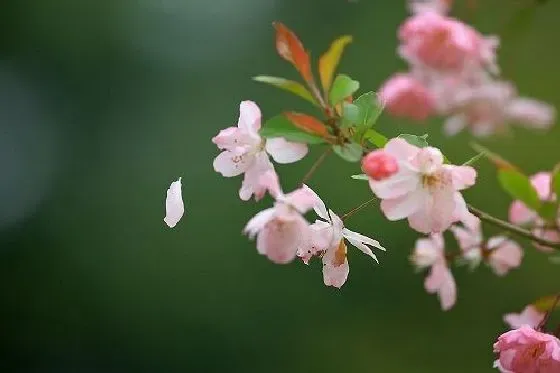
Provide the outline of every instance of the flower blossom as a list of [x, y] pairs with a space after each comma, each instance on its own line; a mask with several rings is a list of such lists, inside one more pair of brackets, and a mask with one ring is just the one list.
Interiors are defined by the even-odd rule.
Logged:
[[536, 329], [540, 323], [545, 319], [545, 313], [538, 311], [536, 307], [532, 305], [527, 305], [521, 313], [511, 313], [504, 315], [503, 319], [505, 323], [509, 325], [513, 329], [517, 329], [524, 325], [527, 325], [534, 329]]
[[460, 191], [471, 186], [475, 183], [476, 175], [475, 169], [469, 166], [456, 166], [443, 163], [443, 156], [439, 149], [431, 147], [420, 148], [410, 144], [401, 138], [394, 138], [388, 142], [384, 148], [386, 153], [396, 158], [399, 169], [397, 173], [383, 180], [369, 179], [370, 187], [377, 197], [382, 199], [381, 210], [388, 219], [393, 221], [408, 218], [409, 225], [414, 229], [423, 233], [433, 233], [442, 232], [466, 213], [466, 205]]
[[172, 182], [166, 193], [166, 217], [162, 220], [171, 228], [175, 227], [182, 217], [184, 213], [184, 205], [182, 197], [181, 184], [181, 177], [176, 181]]
[[261, 126], [261, 112], [258, 106], [252, 101], [243, 101], [240, 105], [240, 112], [237, 127], [230, 127], [222, 130], [211, 140], [222, 152], [215, 159], [213, 165], [215, 170], [226, 177], [231, 177], [244, 174], [244, 179], [239, 193], [241, 200], [249, 200], [253, 194], [256, 200], [262, 199], [267, 189], [259, 183], [263, 174], [275, 169], [269, 159], [269, 154], [278, 163], [292, 163], [301, 159], [306, 155], [308, 150], [306, 144], [288, 142], [283, 138], [262, 139], [258, 132]]
[[509, 331], [501, 335], [493, 347], [495, 353], [499, 354], [499, 358], [494, 362], [494, 366], [504, 373], [553, 373], [560, 372], [560, 340], [553, 335], [537, 331], [527, 325], [524, 325], [517, 329]]
[[485, 243], [482, 234], [480, 220], [475, 217], [466, 223], [464, 221], [464, 227], [454, 226], [450, 228], [458, 242], [461, 249], [463, 259], [467, 260], [474, 269], [483, 259], [487, 263], [498, 276], [503, 276], [512, 269], [520, 266], [523, 255], [523, 251], [519, 245], [514, 241], [503, 236], [490, 237]]
[[422, 238], [417, 240], [411, 260], [419, 269], [430, 268], [430, 272], [424, 283], [426, 291], [431, 294], [437, 293], [441, 306], [442, 310], [446, 311], [452, 308], [456, 301], [456, 295], [457, 291], [455, 281], [451, 272], [447, 265], [447, 261], [445, 257], [444, 244], [443, 236], [440, 234], [433, 234], [426, 238]]
[[[549, 228], [544, 220], [538, 216], [537, 212], [526, 206], [523, 202], [516, 200], [510, 205], [509, 214], [509, 219], [513, 224], [520, 225], [527, 225], [531, 227], [534, 234], [538, 237], [554, 241], [560, 242], [560, 232], [553, 227]], [[540, 172], [530, 177], [531, 184], [535, 189], [539, 198], [543, 202], [555, 202], [557, 197], [551, 190], [551, 174], [547, 172]], [[550, 252], [554, 249], [538, 244], [533, 244], [539, 249], [546, 252]], [[560, 210], [557, 214], [556, 225], [560, 226]]]
[[379, 95], [385, 104], [386, 109], [392, 116], [410, 118], [419, 121], [425, 120], [435, 113], [436, 105], [436, 99], [433, 94], [421, 81], [417, 79], [411, 74], [401, 74], [396, 74], [384, 83], [380, 89]]
[[331, 286], [339, 288], [346, 282], [349, 272], [349, 266], [347, 258], [347, 248], [345, 240], [358, 249], [378, 262], [376, 255], [372, 251], [370, 246], [381, 250], [385, 250], [378, 241], [345, 228], [342, 219], [331, 210], [328, 211], [323, 201], [315, 194], [314, 212], [323, 220], [316, 220], [311, 226], [311, 233], [307, 242], [298, 251], [298, 255], [307, 264], [311, 257], [316, 256], [321, 256], [323, 265], [323, 278], [325, 286]]
[[252, 239], [256, 236], [257, 249], [260, 254], [266, 256], [272, 261], [279, 264], [289, 263], [296, 257], [297, 249], [307, 242], [310, 232], [309, 224], [302, 215], [315, 205], [315, 194], [309, 187], [305, 186], [285, 195], [280, 188], [278, 177], [275, 172], [269, 170], [262, 175], [259, 183], [276, 199], [273, 207], [264, 210], [255, 215], [247, 224], [243, 231]]

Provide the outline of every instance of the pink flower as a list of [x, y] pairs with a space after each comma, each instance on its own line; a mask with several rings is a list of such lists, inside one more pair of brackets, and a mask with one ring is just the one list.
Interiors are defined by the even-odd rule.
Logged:
[[517, 329], [523, 326], [523, 325], [527, 325], [534, 329], [544, 320], [545, 314], [538, 311], [533, 305], [529, 305], [520, 313], [511, 313], [504, 315], [503, 319], [505, 323], [509, 325], [513, 329]]
[[172, 182], [166, 193], [166, 215], [163, 221], [171, 228], [175, 227], [182, 217], [184, 213], [184, 205], [182, 197], [181, 184], [181, 177], [176, 181]]
[[412, 13], [437, 12], [435, 13], [445, 14], [449, 11], [451, 4], [453, 0], [409, 0], [409, 7]]
[[309, 225], [302, 215], [313, 207], [315, 200], [315, 194], [312, 190], [305, 186], [288, 194], [284, 195], [280, 188], [277, 175], [272, 171], [267, 171], [261, 178], [260, 182], [276, 200], [274, 207], [261, 211], [248, 222], [244, 230], [251, 239], [257, 236], [257, 250], [261, 255], [265, 255], [272, 261], [279, 264], [289, 263], [295, 258], [298, 248], [307, 242], [309, 234]]
[[[509, 220], [513, 223], [519, 225], [527, 225], [531, 226], [534, 235], [552, 241], [560, 242], [560, 232], [555, 229], [546, 228], [546, 223], [538, 215], [535, 211], [527, 207], [523, 202], [516, 200], [510, 205], [509, 214]], [[556, 201], [557, 196], [550, 190], [551, 180], [551, 175], [547, 172], [540, 172], [530, 177], [531, 183], [537, 192], [540, 200], [544, 202], [551, 202]], [[550, 252], [554, 249], [535, 243], [535, 247], [546, 252]], [[560, 225], [560, 211], [557, 220]]]
[[316, 213], [322, 220], [317, 220], [311, 226], [311, 233], [307, 242], [298, 251], [298, 255], [303, 259], [306, 264], [312, 256], [322, 256], [323, 268], [323, 278], [325, 286], [331, 286], [339, 288], [346, 282], [349, 272], [349, 267], [347, 259], [347, 247], [345, 241], [346, 240], [353, 246], [372, 258], [377, 262], [377, 258], [369, 246], [374, 247], [381, 250], [385, 250], [378, 241], [345, 228], [342, 219], [331, 210], [328, 210], [322, 200], [315, 193], [315, 200], [314, 209]]
[[502, 373], [553, 373], [560, 372], [560, 340], [552, 335], [536, 331], [527, 325], [524, 325], [519, 328], [502, 334], [494, 345], [494, 352], [499, 354], [499, 358], [494, 363], [494, 367], [498, 367]]
[[426, 119], [434, 113], [436, 104], [434, 96], [423, 83], [412, 76], [412, 75], [400, 73], [395, 75], [383, 84], [379, 94], [385, 105], [387, 111], [394, 116], [410, 118], [416, 120], [421, 121]]
[[514, 86], [506, 82], [490, 80], [486, 82], [474, 85], [460, 87], [453, 96], [453, 103], [451, 104], [453, 115], [447, 119], [444, 125], [445, 134], [454, 135], [467, 126], [475, 136], [488, 136], [497, 132], [505, 132], [508, 123], [520, 123], [527, 127], [538, 128], [548, 128], [552, 123], [556, 113], [551, 106], [537, 101], [518, 97]]
[[430, 272], [424, 283], [426, 291], [431, 294], [437, 293], [441, 306], [442, 310], [446, 311], [452, 308], [456, 301], [456, 284], [452, 274], [447, 265], [444, 249], [444, 241], [441, 234], [433, 234], [428, 238], [424, 238], [417, 240], [414, 252], [411, 259], [418, 268], [425, 268], [430, 267]]
[[275, 170], [268, 157], [269, 153], [277, 163], [290, 163], [298, 161], [306, 155], [308, 150], [305, 144], [287, 142], [284, 138], [262, 139], [258, 132], [261, 126], [261, 113], [259, 108], [253, 101], [243, 101], [240, 105], [240, 114], [237, 127], [230, 127], [220, 131], [212, 140], [223, 152], [216, 157], [213, 164], [215, 170], [226, 177], [233, 177], [244, 173], [245, 177], [239, 193], [241, 200], [249, 200], [254, 193], [256, 201], [264, 196], [266, 188], [259, 184], [260, 178], [264, 173]]
[[381, 209], [387, 218], [392, 221], [407, 218], [411, 227], [419, 232], [428, 233], [442, 232], [466, 213], [466, 205], [460, 191], [474, 185], [476, 177], [476, 171], [470, 166], [456, 166], [443, 163], [443, 154], [437, 149], [432, 147], [420, 148], [410, 144], [401, 138], [394, 138], [386, 144], [384, 151], [397, 159], [399, 166], [399, 171], [387, 179], [379, 181], [370, 179], [369, 183], [372, 190], [382, 200]]
[[520, 266], [523, 255], [521, 247], [514, 241], [502, 236], [491, 237], [486, 243], [484, 242], [479, 218], [475, 218], [463, 227], [453, 226], [450, 228], [458, 242], [462, 252], [463, 259], [467, 260], [473, 269], [483, 260], [492, 268], [497, 275], [502, 276], [506, 274], [512, 269]]
[[374, 180], [379, 181], [387, 178], [398, 172], [398, 163], [394, 157], [386, 153], [382, 150], [376, 150], [367, 154], [362, 160], [362, 169], [366, 175], [370, 177]]
[[448, 70], [459, 71], [471, 66], [493, 66], [495, 58], [495, 50], [497, 46], [497, 38], [485, 38], [471, 27], [453, 18], [448, 17], [433, 11], [426, 11], [415, 14], [406, 20], [399, 30], [399, 38], [402, 43], [399, 50], [401, 56], [414, 65], [422, 65], [437, 70]]

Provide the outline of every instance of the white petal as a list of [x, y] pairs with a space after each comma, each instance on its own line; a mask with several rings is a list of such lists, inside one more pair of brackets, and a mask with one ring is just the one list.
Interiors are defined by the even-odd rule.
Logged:
[[392, 221], [399, 220], [414, 214], [421, 209], [427, 198], [430, 198], [428, 194], [421, 189], [420, 189], [398, 198], [392, 199], [386, 199], [382, 201], [380, 205], [381, 209], [387, 218]]
[[263, 229], [266, 224], [274, 217], [275, 212], [275, 208], [268, 208], [258, 213], [252, 218], [248, 222], [243, 231], [248, 234], [249, 238], [253, 239], [256, 234]]
[[255, 136], [259, 137], [258, 132], [261, 126], [261, 112], [259, 108], [255, 102], [249, 100], [240, 102], [240, 114], [238, 122], [238, 127], [254, 137]]
[[378, 241], [371, 238], [350, 230], [344, 227], [343, 232], [344, 237], [351, 241], [351, 240], [356, 241], [372, 246], [381, 250], [386, 251], [386, 250]]
[[450, 117], [445, 121], [444, 126], [444, 131], [445, 135], [449, 136], [453, 136], [457, 134], [463, 130], [466, 126], [467, 124], [467, 120], [465, 116], [461, 114], [459, 115], [455, 115]]
[[171, 183], [170, 187], [167, 191], [166, 202], [166, 215], [163, 221], [172, 229], [179, 221], [182, 217], [184, 213], [184, 206], [182, 198], [181, 183], [181, 177], [176, 181]]
[[313, 208], [316, 214], [321, 218], [327, 221], [330, 221], [325, 204], [324, 203], [321, 198], [317, 195], [318, 194], [308, 187], [307, 188], [314, 194], [315, 202]]
[[306, 144], [300, 143], [289, 142], [281, 137], [276, 138], [271, 138], [267, 139], [266, 144], [266, 149], [267, 153], [271, 155], [275, 162], [282, 164], [292, 163], [301, 160], [308, 153], [308, 148]]
[[369, 180], [370, 189], [376, 194], [377, 198], [386, 199], [398, 198], [420, 187], [420, 177], [417, 173], [410, 170], [406, 165], [400, 164], [398, 173], [386, 179], [380, 181], [376, 181], [372, 179]]
[[[269, 172], [276, 175], [274, 168], [265, 152], [260, 152], [254, 157], [255, 159], [251, 166], [246, 170], [242, 184], [239, 193], [240, 198], [245, 201], [249, 200], [254, 193], [256, 202], [265, 196], [265, 194], [268, 189], [278, 185], [276, 176], [276, 185], [272, 179], [272, 181], [268, 180], [263, 180], [263, 176]], [[274, 188], [271, 194], [274, 196], [279, 190]]]
[[251, 165], [254, 159], [254, 156], [246, 153], [244, 154], [238, 154], [237, 152], [227, 151], [222, 151], [214, 160], [213, 164], [214, 170], [220, 173], [225, 177], [230, 177], [237, 176], [245, 172]]

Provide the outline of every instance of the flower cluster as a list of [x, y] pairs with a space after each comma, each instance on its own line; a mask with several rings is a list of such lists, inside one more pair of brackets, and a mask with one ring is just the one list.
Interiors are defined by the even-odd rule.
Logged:
[[385, 82], [380, 89], [380, 94], [384, 100], [388, 112], [394, 116], [405, 117], [420, 121], [436, 115], [446, 117], [444, 132], [448, 135], [453, 135], [468, 127], [475, 136], [485, 136], [506, 130], [508, 123], [515, 123], [533, 128], [547, 128], [554, 122], [555, 110], [549, 105], [529, 98], [519, 97], [513, 84], [499, 79], [496, 52], [500, 40], [494, 36], [484, 36], [470, 26], [448, 15], [450, 2], [443, 0], [411, 0], [412, 15], [400, 26], [398, 36], [401, 44], [398, 49], [399, 55], [411, 65], [409, 71], [396, 74]]

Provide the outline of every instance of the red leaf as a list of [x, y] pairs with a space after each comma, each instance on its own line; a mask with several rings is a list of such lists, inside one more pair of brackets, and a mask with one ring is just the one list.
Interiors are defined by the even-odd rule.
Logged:
[[283, 24], [279, 22], [274, 22], [273, 25], [276, 30], [276, 47], [277, 51], [281, 57], [293, 64], [305, 80], [309, 82], [313, 80], [310, 63], [310, 58], [296, 34], [293, 32]]
[[315, 134], [326, 138], [329, 134], [328, 130], [325, 124], [313, 117], [308, 115], [292, 112], [287, 112], [283, 114], [297, 127], [309, 133]]

